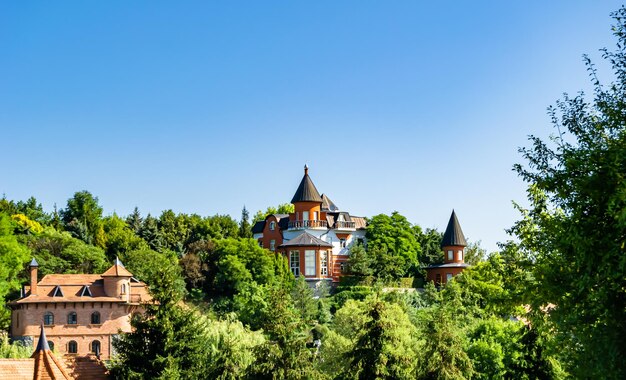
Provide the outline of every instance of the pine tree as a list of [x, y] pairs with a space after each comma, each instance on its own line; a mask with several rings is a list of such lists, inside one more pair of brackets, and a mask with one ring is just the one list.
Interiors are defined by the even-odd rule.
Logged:
[[241, 219], [239, 225], [239, 237], [242, 238], [252, 238], [252, 232], [251, 227], [249, 221], [249, 213], [245, 206], [245, 204], [242, 210], [242, 212]]

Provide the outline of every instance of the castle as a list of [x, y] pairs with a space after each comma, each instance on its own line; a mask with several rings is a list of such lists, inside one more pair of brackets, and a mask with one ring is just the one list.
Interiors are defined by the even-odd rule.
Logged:
[[[294, 206], [294, 212], [289, 214], [272, 214], [252, 226], [253, 237], [258, 240], [260, 247], [279, 252], [288, 260], [289, 267], [295, 276], [303, 275], [308, 282], [331, 281], [336, 284], [342, 275], [346, 273], [350, 247], [357, 243], [366, 244], [366, 221], [364, 217], [352, 216], [349, 212], [340, 210], [329, 198], [326, 194], [320, 194], [308, 174], [308, 168], [305, 164], [303, 177], [291, 201]], [[464, 249], [467, 244], [454, 210], [444, 234], [441, 246], [444, 253], [444, 264], [432, 265], [426, 268], [428, 281], [433, 281], [438, 285], [444, 284], [470, 265], [464, 263]]]
[[92, 355], [107, 361], [112, 355], [112, 341], [119, 332], [131, 332], [130, 316], [141, 308], [141, 304], [151, 300], [146, 285], [134, 277], [117, 258], [114, 263], [108, 270], [101, 274], [48, 274], [38, 281], [38, 263], [34, 258], [30, 264], [30, 285], [23, 289], [21, 298], [8, 304], [12, 310], [11, 335], [14, 340], [20, 340], [30, 344], [34, 343], [34, 338], [40, 335], [40, 325], [44, 328], [48, 346], [55, 351], [64, 355], [87, 356]]

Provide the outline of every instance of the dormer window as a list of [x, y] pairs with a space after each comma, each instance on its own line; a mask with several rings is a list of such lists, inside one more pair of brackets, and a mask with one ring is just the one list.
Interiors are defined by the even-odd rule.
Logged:
[[93, 297], [93, 296], [90, 290], [89, 286], [85, 285], [82, 289], [80, 295], [82, 297]]
[[270, 230], [273, 231], [275, 230], [276, 223], [273, 221], [271, 221], [269, 225]]
[[64, 295], [60, 286], [58, 285], [54, 288], [53, 295], [51, 296], [56, 297], [64, 297]]

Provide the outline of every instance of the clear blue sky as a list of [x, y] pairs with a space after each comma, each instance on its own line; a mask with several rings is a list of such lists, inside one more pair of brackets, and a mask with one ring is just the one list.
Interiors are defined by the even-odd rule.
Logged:
[[229, 214], [238, 219], [244, 203], [251, 212], [291, 200], [307, 162], [313, 181], [341, 208], [363, 217], [397, 210], [414, 223], [443, 230], [454, 207], [467, 237], [492, 250], [507, 237], [504, 231], [519, 217], [510, 201], [525, 201], [525, 185], [510, 168], [522, 159], [516, 149], [527, 144], [527, 134], [546, 136], [553, 132], [545, 109], [565, 92], [573, 93], [590, 86], [581, 57], [585, 52], [600, 63], [599, 47], [614, 47], [609, 14], [621, 5], [614, 1], [480, 1], [454, 2], [384, 1], [247, 2], [167, 1], [45, 2], [5, 1], [0, 4], [0, 193], [17, 200], [35, 196], [49, 211], [55, 202], [62, 208], [75, 191], [86, 189], [98, 196], [106, 213], [129, 214], [136, 205], [144, 213], [158, 214], [164, 209], [204, 215]]

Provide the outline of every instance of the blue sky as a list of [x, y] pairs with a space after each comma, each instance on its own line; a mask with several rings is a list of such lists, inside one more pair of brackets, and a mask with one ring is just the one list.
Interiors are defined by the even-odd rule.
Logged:
[[314, 184], [341, 208], [357, 215], [370, 216], [397, 210], [415, 224], [443, 230], [454, 207], [467, 237], [491, 250], [508, 238], [504, 231], [519, 217], [510, 201], [525, 203], [525, 185], [510, 168], [522, 159], [517, 151], [530, 133], [546, 137], [553, 131], [545, 110], [565, 93], [589, 89], [589, 79], [581, 58], [587, 52], [609, 78], [597, 49], [614, 46], [609, 13], [621, 5], [616, 1], [442, 2], [395, 1], [237, 2], [120, 2], [6, 2], [0, 2], [0, 153], [3, 163], [0, 175], [0, 192], [15, 200], [35, 196], [49, 211], [55, 203], [62, 208], [75, 191], [86, 189], [98, 196], [106, 213], [129, 214], [136, 205], [144, 213], [158, 214], [164, 209], [204, 215], [229, 214], [238, 219], [244, 203], [251, 212], [291, 200], [307, 162]]

